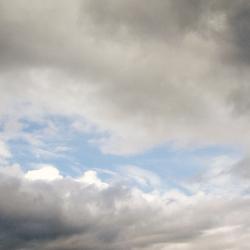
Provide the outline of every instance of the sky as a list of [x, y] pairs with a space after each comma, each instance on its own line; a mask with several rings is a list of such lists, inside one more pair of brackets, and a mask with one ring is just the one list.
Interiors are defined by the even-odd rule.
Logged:
[[249, 210], [250, 202], [250, 70], [250, 0], [153, 0], [35, 0], [0, 0], [0, 250], [218, 250], [249, 250], [250, 224]]

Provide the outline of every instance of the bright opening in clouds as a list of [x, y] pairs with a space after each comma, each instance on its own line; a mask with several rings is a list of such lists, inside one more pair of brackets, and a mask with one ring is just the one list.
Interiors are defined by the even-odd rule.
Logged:
[[217, 250], [249, 250], [250, 226], [249, 212], [250, 200], [250, 98], [250, 0], [213, 0], [70, 0], [0, 0], [0, 250]]

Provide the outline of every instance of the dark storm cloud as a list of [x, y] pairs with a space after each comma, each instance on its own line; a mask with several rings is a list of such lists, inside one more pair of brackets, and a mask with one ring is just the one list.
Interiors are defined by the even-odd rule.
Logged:
[[[248, 63], [249, 51], [249, 1], [245, 0], [235, 2], [222, 0], [217, 1], [189, 0], [146, 1], [142, 0], [136, 1], [120, 1], [106, 0], [101, 2], [97, 1], [81, 1], [75, 0], [70, 4], [64, 1], [52, 3], [48, 1], [32, 3], [25, 5], [26, 1], [13, 1], [10, 5], [8, 1], [1, 0], [0, 4], [1, 8], [0, 27], [1, 38], [0, 45], [2, 68], [19, 63], [46, 66], [52, 65], [56, 66], [65, 64], [69, 67], [80, 67], [83, 71], [84, 65], [84, 57], [89, 56], [86, 49], [79, 43], [75, 42], [76, 35], [80, 37], [86, 29], [103, 30], [102, 34], [108, 39], [115, 33], [121, 33], [123, 40], [140, 39], [143, 43], [147, 43], [147, 39], [158, 41], [172, 40], [176, 42], [182, 41], [184, 36], [189, 33], [197, 33], [201, 35], [209, 34], [208, 39], [220, 43], [222, 51], [226, 49], [227, 53], [239, 61]], [[216, 27], [220, 25], [217, 21], [218, 17], [225, 17], [225, 30], [216, 31]], [[65, 23], [60, 20], [64, 15]], [[81, 52], [81, 58], [75, 51]], [[223, 40], [215, 40], [221, 36]], [[132, 38], [125, 37], [132, 34]], [[98, 32], [93, 35], [98, 37]], [[212, 26], [211, 21], [215, 22]]]
[[231, 41], [233, 46], [232, 50], [232, 56], [234, 56], [236, 61], [240, 63], [246, 64], [249, 65], [250, 59], [250, 47], [249, 43], [250, 39], [250, 30], [249, 26], [250, 22], [250, 2], [248, 1], [239, 1], [234, 10], [233, 8], [228, 15], [228, 23]]
[[1, 192], [0, 225], [1, 236], [2, 240], [0, 244], [2, 249], [19, 249], [24, 245], [33, 240], [41, 241], [56, 238], [62, 235], [72, 234], [75, 230], [69, 226], [65, 226], [60, 217], [61, 216], [60, 197], [56, 194], [52, 187], [42, 184], [33, 186], [27, 186], [23, 185], [22, 181], [14, 178], [4, 178], [1, 174]]
[[[233, 63], [235, 67], [240, 67], [245, 64], [249, 65], [250, 51], [249, 44], [250, 4], [248, 0], [236, 1], [227, 1], [223, 0], [215, 1], [191, 0], [183, 1], [185, 0], [152, 1], [118, 1], [106, 0], [101, 2], [95, 1], [84, 1], [85, 6], [87, 6], [87, 14], [94, 23], [94, 29], [101, 30], [102, 34], [120, 35], [123, 40], [125, 34], [130, 35], [135, 39], [143, 40], [142, 43], [145, 43], [145, 39], [161, 42], [172, 42], [177, 43], [181, 42], [188, 33], [195, 33], [205, 37], [219, 45], [221, 56], [225, 58], [224, 64]], [[225, 26], [221, 29], [219, 29], [221, 25]]]
[[[199, 249], [200, 243], [205, 250], [210, 236], [206, 236], [206, 231], [213, 230], [220, 227], [233, 227], [241, 223], [242, 229], [237, 229], [236, 235], [249, 225], [245, 210], [250, 201], [239, 199], [236, 203], [222, 199], [194, 196], [183, 198], [176, 195], [168, 198], [168, 193], [165, 198], [154, 194], [147, 194], [136, 189], [116, 186], [110, 186], [101, 190], [93, 186], [86, 186], [72, 179], [65, 179], [52, 182], [28, 181], [22, 177], [16, 178], [1, 173], [0, 180], [0, 196], [1, 200], [0, 207], [0, 249], [50, 250], [61, 249], [67, 250], [104, 249], [108, 250], [129, 249], [164, 249], [168, 246], [174, 248], [177, 244], [186, 243], [184, 250]], [[219, 237], [223, 235], [217, 234], [214, 244], [224, 244]], [[232, 215], [241, 211], [241, 216], [236, 218]], [[236, 241], [230, 245], [238, 244], [240, 242]], [[160, 243], [161, 247], [157, 248]]]

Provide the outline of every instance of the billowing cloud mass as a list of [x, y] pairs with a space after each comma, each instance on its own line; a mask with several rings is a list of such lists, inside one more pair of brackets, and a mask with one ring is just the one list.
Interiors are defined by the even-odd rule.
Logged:
[[63, 249], [67, 250], [98, 249], [181, 249], [189, 250], [197, 249], [249, 249], [249, 229], [250, 225], [248, 209], [250, 204], [249, 197], [241, 198], [237, 196], [228, 197], [200, 192], [193, 193], [189, 195], [175, 190], [169, 190], [162, 193], [157, 191], [145, 192], [136, 187], [130, 187], [113, 182], [107, 183], [105, 187], [100, 187], [101, 181], [93, 171], [84, 175], [95, 175], [95, 182], [86, 184], [72, 178], [66, 177], [54, 181], [38, 180], [30, 180], [29, 174], [13, 175], [13, 167], [6, 167], [5, 172], [0, 174], [0, 225], [1, 249], [30, 249], [34, 250], [39, 249], [47, 250]]
[[[250, 88], [250, 0], [152, 0], [52, 0], [0, 0], [0, 248], [4, 250], [140, 250], [210, 250], [242, 250], [249, 249], [249, 204]], [[133, 163], [129, 162], [131, 158], [162, 146], [190, 152], [196, 148], [226, 147], [238, 152], [237, 157], [227, 156], [225, 151], [213, 159], [203, 159], [204, 166], [191, 176], [188, 171], [167, 164], [156, 165], [160, 162], [144, 158], [145, 169], [136, 165], [139, 158], [133, 158]], [[169, 181], [164, 174], [156, 174], [152, 165], [158, 170], [163, 166], [176, 174], [178, 180]], [[93, 155], [88, 160], [92, 166], [78, 164], [89, 154]], [[80, 139], [85, 143], [80, 151], [67, 146], [71, 143], [81, 147]], [[49, 162], [53, 157], [57, 160], [56, 164]], [[183, 160], [183, 166], [191, 166]], [[103, 167], [98, 163], [103, 159]]]
[[173, 143], [179, 145], [228, 144], [249, 145], [248, 115], [249, 49], [248, 43], [250, 6], [248, 0], [236, 1], [171, 1], [155, 1], [148, 3], [144, 1], [79, 1], [14, 1], [10, 2], [1, 0], [1, 47], [1, 113], [20, 109], [28, 115], [40, 113], [41, 109], [53, 114], [80, 116], [87, 122], [96, 126], [108, 136], [93, 141], [106, 153], [125, 154], [137, 153], [161, 143]]

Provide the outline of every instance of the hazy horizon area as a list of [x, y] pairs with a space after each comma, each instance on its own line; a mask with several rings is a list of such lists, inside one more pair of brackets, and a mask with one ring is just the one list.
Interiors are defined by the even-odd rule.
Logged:
[[250, 248], [250, 90], [250, 0], [244, 0], [20, 0], [0, 0], [0, 250], [246, 250]]

